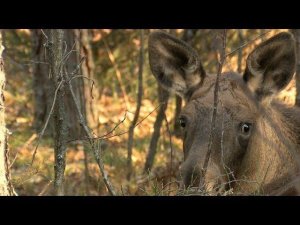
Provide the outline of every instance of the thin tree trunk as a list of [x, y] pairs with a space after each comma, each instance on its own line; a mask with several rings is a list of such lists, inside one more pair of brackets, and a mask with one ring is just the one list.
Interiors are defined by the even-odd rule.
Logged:
[[[182, 104], [182, 99], [181, 97], [176, 95], [176, 107], [174, 117], [174, 132], [175, 136], [179, 137], [181, 133], [179, 121], [179, 116], [181, 112]], [[198, 30], [190, 29], [185, 29], [184, 32], [182, 39], [182, 40], [186, 42], [190, 45], [193, 46], [193, 39], [197, 31]]]
[[[80, 62], [80, 49], [81, 47], [80, 40], [77, 36], [77, 30], [69, 29], [65, 29], [67, 30], [63, 30], [65, 38], [64, 38], [66, 45], [62, 46], [64, 47], [63, 51], [66, 51], [62, 54], [68, 54], [68, 57], [66, 57], [66, 63], [64, 63], [64, 72], [71, 75], [69, 76], [71, 77], [78, 74], [82, 74], [79, 66]], [[69, 132], [68, 134], [68, 138], [75, 139], [79, 139], [83, 137], [84, 133], [83, 129], [78, 122], [79, 118], [75, 110], [75, 105], [72, 99], [70, 91], [67, 89], [65, 93], [64, 102], [66, 113], [68, 115], [66, 118], [66, 123], [68, 127]], [[84, 92], [84, 82], [82, 77], [80, 77], [72, 80], [72, 86], [74, 87], [74, 91], [76, 98], [79, 102], [83, 115], [86, 117]]]
[[144, 54], [144, 32], [142, 29], [140, 32], [140, 43], [139, 62], [138, 80], [138, 84], [137, 103], [136, 110], [134, 116], [134, 118], [129, 129], [128, 140], [128, 146], [127, 165], [128, 172], [127, 175], [127, 180], [130, 180], [132, 172], [132, 151], [133, 143], [134, 129], [139, 117], [140, 110], [142, 102], [143, 86], [143, 74]]
[[115, 71], [116, 76], [118, 83], [119, 86], [122, 93], [122, 96], [124, 100], [124, 104], [127, 110], [128, 109], [128, 105], [129, 101], [126, 91], [126, 88], [124, 84], [123, 85], [122, 77], [121, 73], [115, 60], [115, 58], [105, 38], [102, 39], [102, 40], [106, 49], [109, 59], [111, 62]]
[[[81, 66], [82, 74], [86, 77], [92, 80], [96, 79], [95, 78], [94, 73], [95, 68], [93, 56], [92, 49], [90, 42], [91, 42], [91, 37], [89, 32], [86, 28], [81, 30], [76, 30], [77, 34], [75, 35], [79, 38], [80, 44], [80, 52], [83, 57], [84, 57], [84, 61]], [[99, 111], [97, 106], [96, 108], [95, 100], [99, 100], [99, 91], [95, 85], [94, 84], [92, 89], [92, 84], [90, 80], [84, 79], [84, 95], [86, 103], [85, 105], [86, 109], [85, 109], [87, 121], [88, 121], [89, 125], [94, 125], [98, 123], [99, 123], [98, 117], [99, 115]]]
[[157, 150], [157, 145], [160, 134], [160, 129], [162, 125], [163, 119], [164, 121], [165, 112], [167, 108], [169, 96], [169, 92], [165, 90], [159, 85], [158, 84], [158, 89], [159, 99], [160, 103], [162, 103], [161, 107], [159, 109], [154, 126], [154, 130], [150, 141], [150, 145], [148, 151], [144, 168], [144, 173], [151, 171], [154, 162], [154, 158]]
[[[33, 79], [34, 101], [34, 118], [33, 125], [38, 134], [42, 129], [50, 110], [53, 100], [51, 95], [51, 91], [52, 87], [51, 83], [49, 80], [49, 66], [46, 61], [46, 54], [44, 46], [43, 48], [44, 40], [44, 36], [39, 28], [31, 30], [32, 36], [33, 53], [32, 57], [33, 61]], [[53, 122], [51, 117], [51, 121], [46, 132], [51, 134], [51, 132], [53, 129]], [[43, 32], [48, 34], [48, 29]]]
[[0, 30], [0, 196], [9, 196], [13, 195], [12, 187], [11, 189], [10, 186], [8, 158], [8, 154], [7, 137], [7, 132], [5, 122], [5, 116], [4, 97], [3, 92], [5, 85], [5, 80], [4, 65], [2, 57], [2, 53], [4, 49], [3, 45], [2, 44], [2, 35]]
[[[88, 30], [67, 29], [62, 31], [64, 32], [64, 41], [62, 44], [61, 54], [65, 57], [60, 68], [62, 72], [71, 77], [79, 75], [76, 79], [72, 79], [72, 85], [74, 88], [74, 93], [79, 104], [82, 114], [85, 118], [89, 115], [94, 115], [88, 117], [89, 124], [95, 124], [95, 120], [97, 120], [97, 114], [90, 111], [97, 109], [96, 104], [92, 102], [93, 98], [97, 99], [98, 93], [94, 84], [93, 87], [93, 95], [91, 91], [92, 83], [91, 81], [94, 77], [93, 73], [94, 69], [93, 60], [88, 33]], [[36, 63], [34, 63], [34, 74], [35, 80], [34, 84], [35, 100], [36, 103], [35, 108], [35, 123], [38, 131], [41, 131], [40, 123], [43, 127], [45, 119], [48, 115], [53, 102], [53, 82], [48, 78], [52, 70], [51, 66], [41, 62], [45, 61], [45, 55], [51, 54], [48, 49], [44, 50], [42, 42], [52, 35], [50, 35], [50, 30], [32, 30], [33, 34], [34, 54], [33, 58]], [[73, 140], [80, 139], [86, 134], [80, 124], [78, 115], [74, 109], [76, 108], [69, 89], [66, 89], [58, 93], [64, 92], [63, 97], [62, 97], [56, 101], [63, 101], [62, 105], [65, 111], [64, 116], [65, 125], [63, 126], [67, 131], [65, 140]], [[85, 175], [88, 176], [88, 153], [86, 148], [85, 150], [84, 157]], [[56, 128], [52, 127], [51, 131], [53, 136], [57, 135], [53, 133]], [[51, 118], [50, 126], [54, 124], [52, 116]], [[84, 179], [88, 182], [89, 178], [87, 177]]]
[[[34, 110], [35, 110], [34, 117], [34, 125], [37, 131], [40, 132], [48, 116], [53, 100], [52, 91], [52, 83], [49, 77], [49, 66], [46, 61], [46, 54], [49, 54], [43, 46], [46, 36], [50, 36], [49, 30], [32, 30], [33, 50], [33, 74], [34, 80], [33, 84], [35, 105]], [[77, 30], [67, 29], [64, 31], [65, 41], [63, 45], [62, 54], [69, 54], [66, 57], [66, 62], [62, 68], [69, 74], [73, 72], [77, 72], [76, 75], [81, 73], [81, 69], [77, 67], [80, 63], [80, 58], [81, 48], [80, 37], [77, 37]], [[77, 138], [80, 139], [84, 133], [82, 128], [78, 122], [78, 117], [74, 109], [74, 104], [71, 100], [71, 95], [67, 88], [65, 93], [64, 100], [65, 109], [67, 114], [66, 121], [69, 131], [68, 138], [73, 140]], [[76, 96], [80, 103], [83, 113], [86, 114], [85, 109], [86, 105], [84, 93], [84, 82], [83, 78], [77, 78], [72, 81], [75, 91]], [[50, 126], [54, 124], [51, 117]], [[48, 131], [54, 131], [53, 127]], [[90, 87], [90, 83], [87, 83]]]
[[181, 132], [181, 130], [179, 122], [179, 117], [181, 112], [182, 104], [182, 99], [181, 97], [176, 95], [176, 105], [174, 119], [174, 135], [178, 137], [180, 136]]
[[[83, 150], [84, 154], [84, 162], [85, 172], [84, 170], [85, 178], [85, 189], [86, 195], [90, 195], [90, 191], [89, 187], [90, 183], [90, 176], [88, 166], [89, 165], [88, 154], [86, 150], [86, 149]], [[85, 146], [84, 147], [85, 149]]]
[[[99, 91], [93, 82], [95, 77], [94, 76], [94, 68], [95, 68], [92, 51], [90, 43], [91, 38], [87, 29], [80, 30], [76, 29], [74, 31], [77, 42], [77, 51], [81, 54], [82, 59], [78, 59], [78, 65], [83, 59], [80, 70], [80, 74], [89, 79], [82, 78], [82, 90], [81, 95], [77, 97], [77, 99], [80, 97], [82, 103], [82, 107], [81, 111], [89, 127], [99, 123], [98, 118], [99, 114], [97, 105], [95, 102], [99, 97]], [[84, 153], [85, 183], [86, 194], [89, 195], [90, 193], [89, 186], [90, 182], [89, 163], [89, 155], [85, 144], [83, 149]]]
[[[240, 48], [238, 51], [238, 64], [237, 62], [238, 66], [238, 73], [242, 73], [242, 58], [243, 48]], [[244, 43], [244, 40], [243, 31], [240, 29], [238, 29], [239, 44], [241, 47]]]
[[[160, 134], [160, 130], [165, 116], [165, 112], [167, 108], [168, 104], [169, 96], [169, 92], [164, 89], [159, 85], [158, 86], [158, 91], [159, 101], [162, 105], [159, 109], [154, 126], [154, 130], [151, 138], [149, 147], [143, 172], [146, 173], [150, 172], [153, 166], [155, 156], [157, 149], [157, 145], [159, 138]], [[176, 36], [176, 29], [167, 29], [166, 31], [175, 36]]]
[[51, 78], [53, 86], [55, 90], [58, 88], [56, 101], [55, 104], [53, 116], [54, 120], [54, 140], [55, 144], [54, 148], [55, 160], [54, 170], [55, 174], [54, 186], [57, 195], [64, 195], [64, 190], [63, 186], [64, 180], [65, 162], [66, 152], [66, 140], [68, 129], [67, 131], [66, 114], [64, 98], [65, 92], [64, 84], [60, 85], [63, 80], [63, 42], [64, 34], [63, 30], [59, 29], [50, 30], [49, 40], [47, 44], [47, 50], [51, 72]]
[[296, 42], [296, 56], [297, 60], [296, 73], [296, 100], [295, 105], [300, 106], [300, 29], [292, 29], [291, 31], [293, 34], [295, 38]]

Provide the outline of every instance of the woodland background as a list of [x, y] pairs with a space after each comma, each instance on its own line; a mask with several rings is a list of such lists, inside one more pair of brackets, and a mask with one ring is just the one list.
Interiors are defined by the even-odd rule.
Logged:
[[[6, 80], [4, 91], [5, 119], [8, 132], [8, 147], [7, 158], [10, 183], [18, 195], [176, 195], [179, 183], [178, 169], [183, 158], [179, 124], [177, 120], [182, 103], [179, 97], [167, 93], [159, 87], [149, 68], [147, 45], [149, 33], [153, 30], [111, 29], [96, 29], [40, 30], [19, 29], [15, 30], [2, 30], [2, 43], [5, 49], [2, 55]], [[245, 60], [251, 50], [262, 41], [284, 30], [250, 29], [229, 29], [227, 33], [226, 52], [229, 53], [222, 71], [234, 70], [242, 73], [245, 66]], [[187, 42], [198, 51], [204, 67], [208, 73], [216, 73], [218, 66], [218, 53], [222, 45], [220, 37], [222, 30], [204, 29], [172, 29], [167, 31]], [[297, 100], [298, 70], [294, 80], [278, 98], [290, 105], [298, 104]], [[300, 39], [299, 30], [291, 30], [295, 35], [296, 40]], [[67, 84], [62, 84], [61, 79], [69, 80]], [[62, 74], [61, 78], [52, 74]]]

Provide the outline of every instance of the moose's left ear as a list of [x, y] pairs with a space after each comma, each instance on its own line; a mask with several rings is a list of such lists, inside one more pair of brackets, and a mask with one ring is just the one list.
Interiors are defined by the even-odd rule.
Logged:
[[295, 71], [296, 61], [295, 42], [292, 34], [286, 32], [282, 32], [266, 41], [262, 43], [248, 56], [247, 61], [246, 69], [243, 77], [244, 81], [248, 84], [249, 88], [253, 91], [259, 100], [261, 100], [268, 96], [270, 96], [279, 92], [286, 87], [291, 80]]

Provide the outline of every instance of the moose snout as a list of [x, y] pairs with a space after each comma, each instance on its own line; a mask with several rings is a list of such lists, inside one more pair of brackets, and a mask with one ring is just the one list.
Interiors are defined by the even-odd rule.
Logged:
[[193, 192], [195, 191], [206, 194], [211, 194], [216, 195], [225, 191], [226, 187], [226, 177], [222, 175], [222, 174], [218, 166], [212, 163], [208, 166], [206, 172], [205, 172], [203, 166], [202, 168], [199, 164], [193, 165], [188, 164], [190, 163], [185, 163], [181, 166], [180, 173], [181, 171], [182, 181], [182, 189]]

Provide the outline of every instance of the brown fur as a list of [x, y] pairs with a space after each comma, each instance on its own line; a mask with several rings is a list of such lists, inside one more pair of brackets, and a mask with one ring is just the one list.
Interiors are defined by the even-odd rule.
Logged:
[[[295, 107], [287, 107], [275, 101], [273, 97], [281, 91], [290, 81], [295, 71], [295, 43], [290, 33], [281, 33], [261, 44], [249, 55], [244, 76], [232, 72], [221, 75], [216, 122], [216, 129], [213, 135], [212, 148], [212, 153], [205, 178], [205, 183], [202, 189], [212, 193], [221, 192], [231, 189], [237, 194], [298, 194], [294, 184], [288, 191], [279, 190], [297, 176], [300, 152], [300, 109]], [[150, 65], [153, 73], [162, 86], [180, 95], [186, 100], [186, 104], [182, 111], [181, 116], [186, 125], [183, 131], [184, 162], [181, 167], [182, 176], [185, 187], [198, 186], [203, 178], [201, 173], [208, 147], [214, 98], [215, 75], [206, 75], [197, 55], [194, 50], [185, 43], [163, 32], [155, 32], [150, 35], [149, 42], [149, 53]]]

